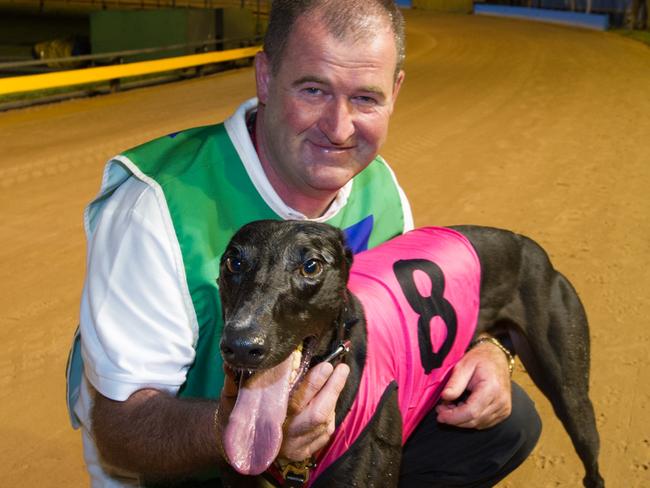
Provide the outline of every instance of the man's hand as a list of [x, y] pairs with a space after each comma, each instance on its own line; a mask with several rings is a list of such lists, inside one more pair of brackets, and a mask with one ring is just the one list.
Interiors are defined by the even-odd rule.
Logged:
[[301, 461], [306, 459], [326, 445], [335, 428], [335, 405], [349, 375], [349, 366], [340, 363], [335, 369], [330, 363], [320, 363], [312, 368], [307, 374], [290, 399], [287, 418], [284, 427], [284, 437], [280, 457], [292, 461]]
[[[330, 363], [320, 363], [307, 372], [303, 380], [289, 400], [288, 411], [284, 426], [283, 441], [279, 457], [291, 461], [301, 461], [306, 459], [326, 445], [335, 428], [335, 405], [349, 375], [349, 366], [340, 363], [335, 369]], [[227, 374], [220, 399], [219, 416], [221, 430], [223, 430], [236, 401], [238, 388], [232, 377]]]
[[[456, 365], [448, 382], [441, 395], [441, 402], [436, 408], [438, 422], [460, 427], [467, 428], [484, 429], [494, 426], [508, 417], [511, 412], [511, 391], [510, 378], [507, 359], [502, 351], [494, 345], [489, 343], [483, 343], [469, 350], [465, 355]], [[457, 404], [455, 402], [466, 390], [470, 391], [467, 399]]]

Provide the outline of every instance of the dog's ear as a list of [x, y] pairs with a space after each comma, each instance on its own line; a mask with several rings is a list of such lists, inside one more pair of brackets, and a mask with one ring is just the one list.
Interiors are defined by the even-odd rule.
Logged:
[[343, 249], [343, 254], [346, 264], [347, 271], [349, 270], [352, 264], [353, 260], [353, 253], [347, 243], [347, 236], [343, 230], [336, 228], [339, 236], [339, 240]]
[[350, 269], [353, 261], [353, 253], [351, 249], [346, 245], [344, 245], [345, 258], [346, 260], [347, 268]]

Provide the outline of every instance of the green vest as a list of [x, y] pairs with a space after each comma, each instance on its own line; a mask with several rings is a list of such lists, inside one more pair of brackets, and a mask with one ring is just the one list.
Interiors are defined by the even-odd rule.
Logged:
[[[217, 398], [223, 385], [222, 359], [219, 348], [222, 325], [222, 312], [216, 283], [221, 255], [234, 232], [246, 223], [260, 219], [281, 219], [258, 194], [223, 124], [187, 130], [157, 139], [130, 150], [110, 162], [105, 174], [102, 194], [87, 208], [86, 221], [88, 232], [92, 234], [93, 224], [105, 200], [132, 174], [163, 193], [172, 221], [186, 275], [187, 283], [198, 325], [195, 361], [188, 371], [186, 381], [178, 394], [183, 397]], [[357, 248], [372, 247], [402, 232], [404, 227], [404, 215], [398, 189], [390, 170], [381, 158], [377, 157], [365, 170], [355, 177], [351, 193], [346, 204], [328, 223], [356, 234]]]

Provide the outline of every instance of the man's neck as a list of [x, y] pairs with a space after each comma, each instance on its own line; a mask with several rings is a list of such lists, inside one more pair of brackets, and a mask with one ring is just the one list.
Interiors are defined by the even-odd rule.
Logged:
[[263, 114], [263, 107], [259, 107], [253, 124], [248, 124], [250, 134], [256, 151], [262, 167], [268, 180], [275, 191], [286, 205], [311, 219], [320, 217], [325, 213], [337, 196], [338, 192], [320, 192], [310, 195], [295, 188], [283, 178], [277, 171], [266, 154], [265, 149], [264, 132], [262, 128]]
[[263, 169], [270, 183], [278, 195], [286, 205], [311, 219], [321, 217], [328, 209], [336, 197], [337, 193], [325, 195], [312, 196], [306, 195], [288, 185], [277, 173], [274, 168], [259, 150], [258, 154]]

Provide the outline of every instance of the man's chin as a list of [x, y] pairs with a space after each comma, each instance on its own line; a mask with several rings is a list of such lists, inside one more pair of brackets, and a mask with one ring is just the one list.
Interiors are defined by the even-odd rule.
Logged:
[[309, 180], [309, 185], [316, 191], [324, 193], [335, 193], [342, 189], [357, 173], [349, 171], [343, 171], [339, 170], [313, 176]]
[[338, 191], [367, 166], [369, 164], [361, 164], [356, 161], [352, 161], [348, 158], [324, 158], [315, 163], [307, 163], [307, 177], [310, 184], [313, 188], [325, 191]]

